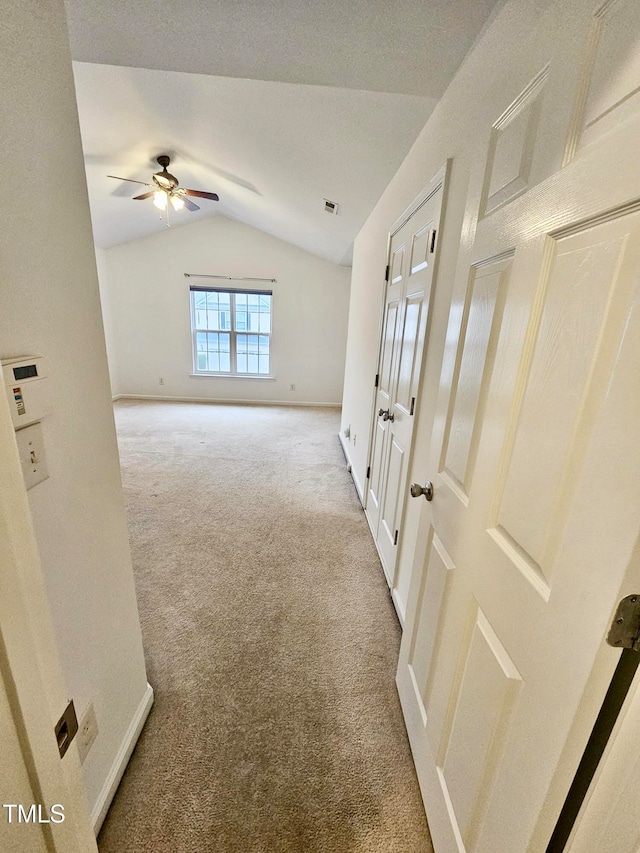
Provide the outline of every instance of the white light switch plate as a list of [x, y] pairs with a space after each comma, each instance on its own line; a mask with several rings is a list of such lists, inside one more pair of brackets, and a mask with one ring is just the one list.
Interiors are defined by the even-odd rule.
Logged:
[[16, 433], [16, 441], [27, 491], [49, 477], [47, 466], [41, 422], [20, 429]]

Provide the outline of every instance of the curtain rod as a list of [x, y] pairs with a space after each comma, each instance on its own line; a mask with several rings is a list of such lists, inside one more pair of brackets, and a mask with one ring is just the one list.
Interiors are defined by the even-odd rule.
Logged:
[[192, 277], [203, 278], [220, 279], [238, 281], [257, 281], [274, 283], [278, 280], [274, 278], [259, 278], [255, 277], [233, 276], [202, 274], [194, 274], [184, 273], [184, 277], [190, 278]]

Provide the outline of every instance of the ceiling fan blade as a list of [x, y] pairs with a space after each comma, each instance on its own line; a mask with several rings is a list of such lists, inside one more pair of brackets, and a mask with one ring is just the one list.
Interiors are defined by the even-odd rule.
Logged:
[[198, 210], [201, 208], [185, 196], [185, 195], [181, 193], [180, 196], [188, 210], [193, 211]]
[[219, 199], [218, 195], [214, 193], [202, 191], [188, 189], [184, 189], [183, 192], [188, 195], [196, 197], [203, 198], [215, 201], [218, 201]]
[[149, 183], [131, 179], [124, 178], [119, 176], [107, 175], [107, 177], [117, 179], [117, 180], [131, 182], [141, 184], [145, 186], [152, 186]]
[[151, 197], [154, 195], [154, 191], [151, 191], [137, 196], [132, 199], [133, 200], [143, 200]]

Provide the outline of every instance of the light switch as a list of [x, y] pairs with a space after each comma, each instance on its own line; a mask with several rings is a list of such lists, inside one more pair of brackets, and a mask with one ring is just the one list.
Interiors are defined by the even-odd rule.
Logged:
[[46, 461], [41, 422], [38, 422], [16, 431], [16, 441], [27, 491], [49, 477]]

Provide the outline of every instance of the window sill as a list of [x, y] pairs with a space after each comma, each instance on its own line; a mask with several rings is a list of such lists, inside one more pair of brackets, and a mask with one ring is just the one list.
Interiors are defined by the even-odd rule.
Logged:
[[212, 373], [192, 373], [188, 375], [192, 378], [214, 379], [255, 380], [265, 381], [266, 380], [275, 381], [276, 377], [272, 375], [258, 374], [234, 374], [226, 373], [222, 374]]

